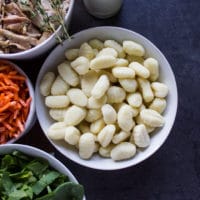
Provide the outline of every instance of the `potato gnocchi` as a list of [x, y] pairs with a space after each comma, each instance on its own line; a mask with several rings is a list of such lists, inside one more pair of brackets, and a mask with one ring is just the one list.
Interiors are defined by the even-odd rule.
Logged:
[[126, 40], [121, 43], [114, 40], [108, 40], [102, 41], [95, 38], [80, 45], [80, 49], [68, 49], [64, 52], [66, 60], [58, 65], [56, 72], [47, 72], [41, 81], [40, 86], [40, 91], [44, 98], [44, 102], [49, 110], [49, 115], [54, 121], [47, 131], [48, 137], [53, 140], [62, 140], [78, 149], [79, 155], [82, 159], [89, 159], [96, 153], [103, 157], [118, 161], [129, 159], [133, 157], [142, 149], [146, 148], [150, 145], [151, 137], [150, 133], [158, 127], [164, 126], [165, 121], [162, 115], [166, 108], [167, 104], [166, 98], [169, 91], [168, 87], [163, 83], [159, 82], [159, 62], [154, 58], [144, 56], [147, 55], [143, 46], [134, 41]]

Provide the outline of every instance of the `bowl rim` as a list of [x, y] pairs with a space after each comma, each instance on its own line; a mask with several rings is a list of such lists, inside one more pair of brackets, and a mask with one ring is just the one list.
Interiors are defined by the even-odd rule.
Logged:
[[[31, 54], [39, 49], [43, 46], [47, 45], [47, 43], [50, 43], [48, 42], [55, 38], [55, 35], [60, 33], [62, 27], [60, 25], [55, 32], [56, 33], [54, 33], [44, 41], [38, 45], [32, 48], [21, 52], [15, 53], [0, 54], [0, 59], [16, 59], [20, 58], [25, 57], [30, 54]], [[74, 4], [75, 4], [75, 0], [70, 0], [70, 2], [69, 6], [68, 11], [65, 16], [64, 19], [65, 24], [67, 20], [70, 16], [73, 10]]]
[[[174, 85], [174, 89], [173, 94], [175, 102], [175, 106], [171, 118], [171, 122], [170, 127], [167, 131], [164, 138], [163, 139], [156, 148], [155, 148], [146, 156], [142, 159], [135, 163], [130, 163], [125, 166], [121, 166], [109, 168], [107, 168], [102, 165], [99, 166], [97, 165], [94, 167], [89, 164], [86, 164], [73, 159], [72, 158], [67, 156], [61, 151], [59, 149], [56, 144], [54, 144], [53, 140], [49, 139], [46, 133], [46, 129], [45, 131], [41, 125], [41, 128], [43, 132], [43, 133], [54, 147], [55, 147], [57, 151], [61, 153], [65, 157], [78, 164], [85, 167], [98, 170], [107, 171], [111, 171], [116, 170], [125, 169], [129, 167], [132, 167], [141, 163], [149, 158], [162, 147], [164, 143], [167, 139], [174, 125], [177, 112], [178, 104], [178, 94], [177, 85], [174, 73], [168, 61], [164, 55], [159, 49], [156, 45], [155, 45], [148, 39], [144, 36], [132, 30], [120, 27], [112, 26], [96, 26], [98, 27], [94, 27], [82, 30], [81, 31], [76, 33], [71, 36], [72, 39], [76, 39], [76, 37], [80, 37], [83, 32], [89, 32], [95, 30], [101, 29], [106, 31], [106, 29], [111, 29], [112, 31], [116, 30], [128, 32], [138, 37], [142, 40], [151, 45], [158, 53], [161, 57], [167, 64], [169, 68], [169, 70], [172, 75], [171, 79], [173, 80]], [[46, 64], [53, 53], [57, 51], [61, 46], [62, 45], [57, 45], [51, 52], [45, 60], [40, 70], [39, 75], [43, 68]], [[39, 125], [41, 122], [40, 123], [39, 111], [38, 106], [36, 106], [36, 116], [37, 114]], [[40, 75], [37, 78], [36, 82], [36, 86], [38, 86], [39, 86], [39, 79], [41, 78]], [[36, 87], [36, 90], [35, 95], [40, 94], [39, 89], [40, 88]], [[70, 40], [68, 39], [64, 42], [64, 46]], [[37, 105], [38, 98], [36, 98], [36, 103]]]
[[33, 85], [27, 74], [17, 65], [14, 63], [10, 61], [2, 59], [0, 59], [0, 63], [2, 62], [7, 63], [12, 66], [21, 74], [26, 77], [26, 84], [28, 88], [29, 92], [29, 96], [32, 98], [31, 102], [28, 116], [24, 125], [24, 131], [20, 133], [21, 134], [17, 137], [12, 139], [5, 143], [7, 144], [11, 144], [15, 142], [25, 135], [25, 134], [29, 132], [29, 131], [33, 126], [35, 123], [37, 118], [36, 117], [36, 113], [35, 98], [35, 94]]

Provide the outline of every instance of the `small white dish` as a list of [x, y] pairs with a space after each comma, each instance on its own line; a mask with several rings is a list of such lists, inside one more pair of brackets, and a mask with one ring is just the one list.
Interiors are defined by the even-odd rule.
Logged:
[[169, 88], [169, 93], [167, 99], [167, 107], [163, 115], [166, 121], [165, 125], [161, 129], [157, 129], [151, 138], [151, 142], [150, 146], [143, 151], [138, 152], [135, 157], [131, 159], [118, 162], [95, 155], [89, 160], [84, 160], [79, 157], [78, 152], [74, 147], [74, 149], [63, 141], [54, 141], [50, 139], [49, 140], [54, 147], [61, 153], [68, 158], [81, 165], [92, 168], [102, 170], [113, 170], [120, 169], [128, 167], [133, 166], [143, 161], [148, 158], [152, 155], [160, 148], [167, 138], [170, 133], [172, 126], [173, 126], [176, 114], [178, 100], [176, 83], [174, 75], [169, 63], [165, 57], [156, 46], [147, 39], [141, 35], [133, 31], [117, 27], [95, 27], [80, 32], [73, 35], [71, 40], [65, 41], [63, 45], [59, 45], [53, 50], [44, 63], [39, 73], [36, 84], [36, 113], [40, 124], [42, 129], [47, 137], [47, 130], [53, 122], [48, 113], [48, 109], [44, 103], [44, 97], [40, 93], [39, 88], [40, 82], [45, 73], [49, 71], [57, 71], [57, 65], [61, 63], [65, 58], [64, 53], [66, 49], [75, 48], [79, 48], [82, 43], [94, 38], [102, 40], [109, 39], [113, 39], [121, 43], [124, 40], [132, 40], [137, 42], [141, 44], [145, 47], [147, 56], [157, 59], [160, 65], [160, 81], [166, 84]]
[[24, 126], [24, 131], [20, 133], [20, 135], [19, 136], [8, 141], [7, 144], [10, 144], [15, 142], [19, 139], [24, 135], [29, 132], [30, 129], [32, 128], [36, 121], [35, 106], [35, 93], [34, 88], [31, 81], [27, 75], [20, 67], [13, 63], [9, 61], [5, 60], [0, 60], [0, 62], [7, 63], [11, 66], [12, 66], [21, 74], [26, 77], [26, 82], [29, 92], [29, 96], [32, 98], [30, 106], [29, 113]]
[[[56, 40], [56, 35], [61, 33], [61, 27], [59, 27], [54, 34], [53, 33], [50, 37], [40, 44], [28, 50], [24, 51], [18, 53], [0, 54], [0, 59], [19, 60], [25, 60], [33, 58], [39, 56], [43, 54], [49, 50], [58, 43], [57, 38]], [[66, 15], [64, 20], [65, 22], [66, 27], [68, 27], [70, 23], [74, 6], [75, 2], [75, 0], [71, 0], [68, 11]]]
[[[78, 183], [77, 179], [74, 176], [67, 167], [63, 165], [60, 161], [48, 153], [47, 153], [44, 151], [34, 147], [28, 145], [16, 144], [6, 144], [0, 146], [0, 155], [2, 155], [10, 153], [14, 151], [15, 150], [19, 151], [29, 156], [41, 158], [48, 161], [48, 162], [51, 167], [69, 177], [69, 180], [75, 183]], [[84, 196], [83, 200], [86, 200]]]
[[102, 18], [103, 19], [111, 17], [117, 13], [121, 7], [123, 2], [123, 0], [90, 0], [83, 0], [85, 6], [88, 12], [92, 15], [98, 18]]

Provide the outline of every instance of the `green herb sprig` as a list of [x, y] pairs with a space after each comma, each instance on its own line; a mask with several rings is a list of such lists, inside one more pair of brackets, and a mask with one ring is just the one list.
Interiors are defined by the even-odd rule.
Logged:
[[[54, 16], [48, 16], [48, 15], [45, 11], [45, 9], [41, 3], [41, 1], [39, 0], [36, 1], [35, 11], [41, 16], [42, 16], [44, 23], [43, 28], [42, 26], [43, 31], [47, 31], [55, 33], [56, 35], [57, 40], [61, 43], [66, 39], [70, 38], [70, 36], [66, 28], [64, 20], [64, 17], [62, 13], [63, 4], [61, 0], [51, 0], [50, 3], [51, 7], [53, 8], [56, 13]], [[58, 34], [55, 28], [54, 24], [58, 24], [60, 26], [63, 31], [61, 35]]]

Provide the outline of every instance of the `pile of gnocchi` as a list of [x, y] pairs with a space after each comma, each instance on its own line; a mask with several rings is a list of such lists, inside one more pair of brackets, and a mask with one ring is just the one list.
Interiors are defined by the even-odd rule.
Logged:
[[55, 121], [49, 128], [47, 132], [49, 138], [53, 140], [63, 140], [70, 145], [74, 146], [78, 149], [79, 155], [82, 159], [90, 159], [94, 153], [99, 153], [101, 157], [111, 158], [115, 161], [130, 159], [136, 155], [137, 150], [147, 148], [150, 144], [150, 133], [154, 131], [157, 127], [162, 127], [165, 123], [162, 114], [166, 107], [166, 97], [168, 94], [168, 87], [164, 84], [158, 81], [159, 77], [159, 64], [157, 60], [153, 58], [145, 58], [145, 48], [140, 44], [133, 41], [123, 41], [121, 44], [114, 40], [109, 40], [101, 41], [98, 39], [93, 39], [82, 44], [79, 49], [67, 49], [65, 53], [66, 60], [58, 65], [56, 72], [47, 72], [42, 79], [40, 85], [40, 91], [44, 98], [45, 104], [49, 109], [49, 115]]

